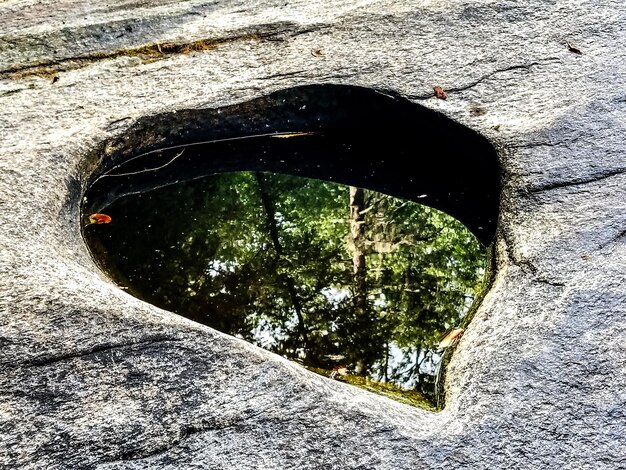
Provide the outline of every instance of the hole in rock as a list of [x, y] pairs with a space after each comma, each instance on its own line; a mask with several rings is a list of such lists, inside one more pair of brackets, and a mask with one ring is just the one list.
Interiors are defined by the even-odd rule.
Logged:
[[494, 236], [498, 209], [499, 179], [495, 151], [483, 137], [441, 115], [399, 97], [363, 88], [325, 85], [293, 88], [235, 106], [164, 114], [142, 120], [116, 141], [107, 142], [97, 154], [101, 161], [87, 189], [82, 208], [85, 239], [98, 265], [119, 285], [137, 297], [300, 362], [312, 371], [417, 405], [432, 406], [439, 399], [441, 367], [448, 350], [439, 346], [446, 333], [461, 326], [474, 300], [483, 287], [487, 248]]

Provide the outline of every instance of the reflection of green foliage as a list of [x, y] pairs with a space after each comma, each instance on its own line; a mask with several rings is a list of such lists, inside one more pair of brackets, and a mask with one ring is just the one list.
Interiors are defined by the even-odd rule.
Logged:
[[[238, 335], [288, 357], [302, 359], [307, 367], [329, 369], [336, 364], [328, 355], [343, 356], [345, 364], [353, 369], [360, 362], [367, 365], [366, 375], [401, 384], [411, 383], [414, 388], [431, 394], [433, 351], [447, 329], [459, 323], [476, 293], [483, 271], [484, 253], [475, 239], [463, 226], [445, 214], [417, 204], [366, 191], [364, 211], [367, 305], [367, 316], [355, 314], [353, 299], [355, 293], [350, 238], [349, 188], [328, 182], [278, 175], [257, 176], [251, 173], [227, 173], [120, 199], [106, 210], [116, 223], [93, 230], [109, 256], [106, 263], [118, 282], [128, 284], [132, 292], [145, 300], [231, 334]], [[400, 349], [402, 358], [388, 365], [390, 348]], [[353, 381], [365, 381], [362, 386], [372, 387], [365, 377], [347, 376]], [[272, 224], [276, 230], [277, 240], [271, 236]], [[431, 371], [424, 367], [430, 360]]]

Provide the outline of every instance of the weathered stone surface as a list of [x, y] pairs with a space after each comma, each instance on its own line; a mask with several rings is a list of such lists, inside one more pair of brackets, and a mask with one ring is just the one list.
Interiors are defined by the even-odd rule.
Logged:
[[[7, 0], [0, 3], [0, 464], [5, 468], [519, 468], [610, 469], [626, 467], [626, 140], [625, 10], [622, 0], [564, 1], [354, 1], [106, 2]], [[141, 302], [116, 288], [93, 265], [81, 240], [77, 207], [90, 169], [84, 159], [103, 140], [120, 134], [141, 117], [172, 110], [229, 105], [291, 86], [317, 83], [350, 84], [397, 92], [476, 130], [492, 141], [500, 153], [504, 189], [497, 246], [497, 279], [455, 353], [447, 380], [447, 408], [438, 414], [412, 408], [311, 374], [271, 354]], [[448, 101], [436, 100], [431, 88], [439, 84], [449, 93]]]

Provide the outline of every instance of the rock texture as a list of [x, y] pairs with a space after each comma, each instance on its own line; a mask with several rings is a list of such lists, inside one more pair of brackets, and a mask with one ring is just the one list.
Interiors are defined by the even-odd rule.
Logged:
[[[114, 468], [307, 469], [522, 468], [603, 469], [626, 468], [626, 101], [626, 11], [622, 0], [561, 1], [451, 0], [253, 1], [146, 1], [5, 0], [0, 2], [0, 460], [2, 468]], [[105, 139], [119, 135], [140, 118], [172, 110], [230, 105], [292, 86], [318, 83], [348, 84], [392, 91], [436, 110], [486, 136], [498, 150], [503, 172], [503, 196], [497, 237], [497, 278], [453, 357], [447, 379], [447, 406], [440, 414], [412, 408], [309, 373], [269, 353], [143, 303], [116, 288], [93, 266], [80, 237], [78, 203], [91, 170], [86, 156]], [[440, 86], [449, 94], [446, 101], [435, 99], [432, 87]]]

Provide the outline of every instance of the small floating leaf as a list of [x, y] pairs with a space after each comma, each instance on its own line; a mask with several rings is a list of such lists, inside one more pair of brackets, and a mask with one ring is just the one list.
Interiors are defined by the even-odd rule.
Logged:
[[448, 96], [447, 95], [443, 89], [443, 88], [439, 86], [436, 86], [433, 88], [436, 98], [444, 100], [446, 100]]
[[443, 338], [439, 344], [439, 348], [447, 348], [456, 344], [462, 335], [464, 331], [461, 327], [457, 329], [454, 329], [450, 332]]
[[277, 138], [289, 138], [303, 136], [308, 136], [314, 134], [311, 132], [297, 132], [295, 133], [289, 133], [275, 134], [270, 136], [270, 137]]
[[112, 218], [108, 215], [99, 213], [97, 213], [89, 215], [89, 223], [92, 224], [107, 224], [111, 222]]

